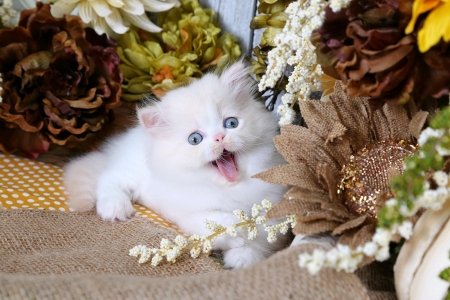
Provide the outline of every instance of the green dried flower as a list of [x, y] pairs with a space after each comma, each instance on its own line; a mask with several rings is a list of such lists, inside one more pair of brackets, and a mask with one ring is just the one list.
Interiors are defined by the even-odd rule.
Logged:
[[151, 92], [157, 96], [162, 96], [166, 92], [190, 81], [194, 78], [201, 77], [208, 68], [215, 66], [220, 69], [230, 62], [235, 61], [241, 54], [240, 48], [237, 42], [237, 38], [228, 33], [219, 36], [221, 29], [215, 21], [215, 14], [212, 9], [202, 8], [197, 0], [181, 0], [181, 6], [158, 14], [158, 25], [163, 28], [161, 33], [148, 33], [141, 30], [131, 30], [120, 37], [117, 51], [121, 59], [120, 67], [124, 76], [122, 100], [135, 101], [142, 99], [143, 94]]

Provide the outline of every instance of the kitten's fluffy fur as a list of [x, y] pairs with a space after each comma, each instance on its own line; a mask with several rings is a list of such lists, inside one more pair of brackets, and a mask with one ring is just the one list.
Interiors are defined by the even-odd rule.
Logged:
[[[65, 184], [70, 196], [70, 206], [78, 211], [86, 211], [95, 208], [103, 219], [111, 221], [128, 219], [134, 213], [133, 202], [147, 206], [178, 226], [186, 234], [206, 235], [211, 233], [205, 228], [205, 220], [211, 220], [226, 226], [239, 221], [231, 211], [240, 208], [250, 215], [252, 205], [266, 199], [276, 202], [282, 198], [286, 188], [264, 182], [251, 176], [283, 163], [273, 144], [273, 138], [277, 133], [277, 122], [274, 116], [253, 98], [253, 87], [247, 76], [248, 69], [240, 62], [231, 66], [220, 76], [208, 74], [188, 86], [177, 89], [166, 94], [161, 101], [138, 110], [139, 124], [125, 133], [114, 138], [99, 151], [88, 154], [69, 163], [65, 173]], [[213, 248], [223, 250], [225, 266], [233, 268], [245, 267], [266, 257], [279, 247], [280, 243], [268, 244], [265, 232], [253, 241], [246, 240], [246, 231], [241, 231], [237, 237], [221, 236]], [[233, 154], [237, 172], [225, 176], [211, 163], [221, 158], [224, 148]], [[200, 133], [204, 139], [197, 145], [191, 145], [187, 138], [194, 132]], [[224, 120], [234, 116], [239, 122], [237, 128], [224, 128]]]

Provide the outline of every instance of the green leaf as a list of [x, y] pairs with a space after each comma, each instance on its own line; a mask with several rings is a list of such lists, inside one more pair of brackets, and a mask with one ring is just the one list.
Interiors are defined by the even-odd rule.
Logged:
[[257, 29], [266, 28], [267, 26], [267, 20], [268, 20], [270, 16], [268, 15], [258, 15], [252, 19], [250, 25], [250, 29]]
[[288, 14], [284, 13], [286, 12], [281, 11], [273, 14], [267, 19], [267, 24], [270, 26], [277, 28], [284, 28], [285, 24], [288, 19]]
[[150, 62], [146, 55], [137, 52], [130, 49], [125, 49], [124, 51], [124, 55], [127, 59], [132, 65], [137, 67], [142, 70], [148, 70], [151, 66]]

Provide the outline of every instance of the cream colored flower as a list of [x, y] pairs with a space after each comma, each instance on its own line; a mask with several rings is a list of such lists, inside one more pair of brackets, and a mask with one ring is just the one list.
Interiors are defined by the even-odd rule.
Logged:
[[91, 25], [98, 34], [106, 33], [110, 36], [115, 34], [122, 34], [128, 31], [131, 24], [136, 26], [141, 29], [151, 32], [160, 32], [161, 28], [152, 23], [145, 12], [159, 12], [168, 10], [175, 6], [179, 6], [179, 0], [60, 0], [51, 6], [51, 12], [54, 17], [61, 17], [65, 14], [73, 14], [77, 9], [79, 15], [84, 22]]

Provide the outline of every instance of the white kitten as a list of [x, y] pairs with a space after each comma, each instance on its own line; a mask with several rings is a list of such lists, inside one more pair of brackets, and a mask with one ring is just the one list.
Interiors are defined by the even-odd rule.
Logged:
[[[112, 140], [102, 149], [75, 160], [66, 167], [65, 184], [70, 196], [70, 206], [79, 211], [86, 211], [95, 208], [104, 220], [125, 220], [134, 214], [132, 203], [136, 202], [152, 209], [179, 227], [186, 234], [207, 235], [211, 233], [205, 227], [205, 221], [210, 220], [226, 226], [239, 221], [231, 211], [241, 209], [250, 215], [252, 204], [268, 199], [275, 203], [281, 199], [286, 188], [264, 182], [251, 176], [283, 163], [273, 144], [273, 139], [277, 132], [277, 122], [274, 116], [253, 98], [254, 88], [247, 75], [248, 70], [241, 62], [228, 67], [220, 77], [211, 73], [187, 86], [168, 92], [161, 101], [137, 110], [140, 124]], [[233, 268], [245, 267], [266, 257], [281, 246], [281, 242], [268, 244], [264, 230], [259, 231], [263, 233], [254, 241], [246, 240], [246, 231], [239, 232], [237, 237], [221, 236], [213, 248], [223, 250], [225, 266]]]

